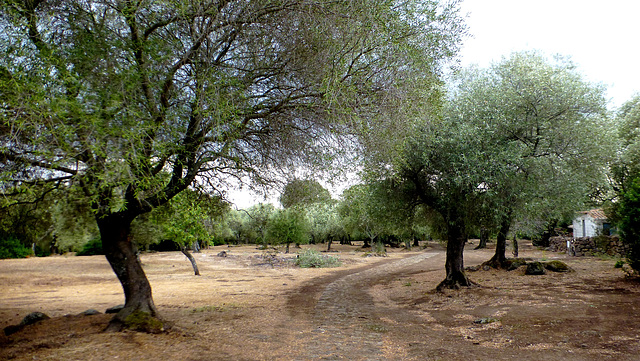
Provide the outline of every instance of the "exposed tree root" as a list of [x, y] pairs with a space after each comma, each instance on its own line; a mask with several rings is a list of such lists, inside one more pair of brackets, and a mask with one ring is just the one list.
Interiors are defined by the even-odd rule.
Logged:
[[140, 311], [134, 311], [127, 316], [123, 321], [117, 314], [109, 323], [109, 324], [105, 330], [107, 332], [120, 332], [126, 330], [130, 330], [139, 332], [154, 333], [159, 333], [163, 332], [168, 328], [162, 320], [146, 312]]
[[468, 288], [470, 287], [479, 286], [479, 284], [471, 280], [463, 273], [459, 273], [454, 277], [448, 277], [444, 279], [436, 288], [436, 292], [441, 292], [446, 289], [452, 289], [456, 290], [460, 289], [464, 287]]

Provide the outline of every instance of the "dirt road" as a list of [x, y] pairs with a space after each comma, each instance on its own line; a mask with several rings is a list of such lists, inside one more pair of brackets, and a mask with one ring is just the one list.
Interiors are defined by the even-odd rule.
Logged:
[[[175, 324], [169, 333], [156, 335], [134, 333], [104, 334], [102, 330], [110, 315], [75, 316], [88, 308], [102, 309], [121, 302], [121, 288], [102, 257], [54, 258], [0, 261], [0, 326], [17, 323], [27, 312], [38, 311], [50, 314], [53, 318], [9, 337], [0, 338], [0, 359], [31, 360], [235, 360], [537, 360], [637, 360], [640, 353], [640, 287], [637, 282], [625, 279], [621, 271], [613, 268], [614, 260], [591, 258], [569, 258], [560, 254], [548, 254], [524, 244], [520, 250], [525, 257], [565, 260], [576, 271], [571, 273], [549, 273], [543, 276], [526, 276], [520, 271], [478, 271], [470, 274], [483, 287], [440, 293], [431, 291], [443, 279], [444, 252], [435, 244], [424, 250], [411, 252], [396, 250], [385, 258], [365, 258], [352, 247], [343, 247], [338, 254], [344, 265], [336, 269], [301, 269], [289, 266], [265, 266], [259, 251], [249, 247], [228, 249], [230, 257], [216, 258], [217, 248], [196, 255], [203, 277], [190, 275], [190, 266], [179, 253], [143, 255], [142, 262], [153, 286], [156, 303], [163, 315]], [[466, 265], [474, 265], [490, 258], [491, 250], [474, 251], [471, 245], [465, 252]]]

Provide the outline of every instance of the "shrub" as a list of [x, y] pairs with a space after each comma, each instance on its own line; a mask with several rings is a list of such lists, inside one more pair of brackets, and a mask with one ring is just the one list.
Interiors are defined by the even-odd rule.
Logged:
[[94, 238], [85, 244], [80, 252], [76, 253], [76, 257], [77, 256], [103, 255], [104, 253], [102, 247], [101, 239], [99, 238]]
[[320, 252], [314, 250], [308, 249], [299, 254], [297, 259], [295, 263], [300, 267], [305, 268], [320, 268], [337, 267], [341, 265], [340, 261], [337, 257], [327, 256], [320, 254]]
[[629, 265], [636, 271], [640, 270], [640, 177], [633, 180], [629, 188], [624, 192], [622, 192], [619, 206], [618, 207], [618, 215], [620, 218], [620, 225], [621, 239], [629, 246], [630, 250], [628, 255]]
[[9, 238], [0, 239], [0, 259], [15, 258], [25, 258], [32, 255], [32, 250], [24, 245], [14, 236], [7, 237]]

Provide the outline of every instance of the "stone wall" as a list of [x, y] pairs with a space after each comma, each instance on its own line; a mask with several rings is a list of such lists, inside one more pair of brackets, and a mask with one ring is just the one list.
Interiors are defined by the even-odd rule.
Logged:
[[[629, 247], [620, 240], [618, 236], [608, 236], [588, 237], [576, 238], [559, 236], [557, 237], [551, 237], [549, 242], [550, 242], [549, 250], [555, 252], [566, 252], [575, 256], [588, 256], [596, 254], [603, 254], [622, 257], [626, 255], [629, 249]], [[570, 248], [567, 252], [567, 241], [570, 241]]]

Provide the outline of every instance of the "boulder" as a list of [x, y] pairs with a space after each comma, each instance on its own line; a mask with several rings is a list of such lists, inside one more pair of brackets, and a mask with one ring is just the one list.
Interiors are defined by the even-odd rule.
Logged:
[[43, 313], [39, 312], [33, 312], [24, 317], [20, 324], [20, 325], [24, 326], [34, 324], [38, 322], [44, 320], [49, 319], [51, 318], [47, 315]]
[[11, 325], [4, 328], [3, 330], [6, 336], [8, 336], [18, 332], [22, 330], [25, 326], [34, 324], [40, 321], [50, 319], [49, 315], [39, 312], [32, 312], [23, 318], [19, 325]]
[[527, 261], [521, 258], [516, 258], [512, 259], [507, 259], [504, 266], [508, 271], [512, 271], [517, 269], [522, 266], [527, 265]]
[[550, 271], [555, 272], [570, 272], [571, 268], [565, 263], [561, 261], [555, 260], [544, 263], [544, 268], [545, 268]]
[[100, 314], [100, 312], [94, 309], [89, 309], [81, 313], [81, 315], [88, 316]]
[[106, 309], [105, 313], [108, 314], [118, 313], [120, 311], [124, 308], [124, 304], [119, 305], [115, 306]]
[[527, 264], [527, 267], [525, 273], [527, 275], [544, 275], [545, 273], [545, 269], [544, 265], [540, 262], [532, 262]]

